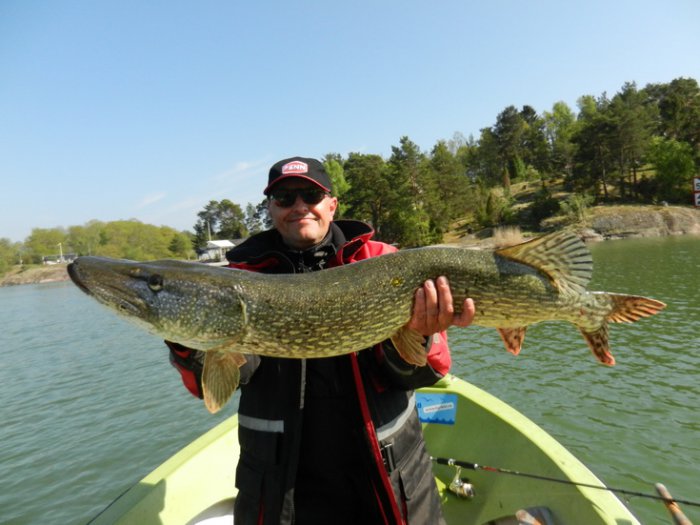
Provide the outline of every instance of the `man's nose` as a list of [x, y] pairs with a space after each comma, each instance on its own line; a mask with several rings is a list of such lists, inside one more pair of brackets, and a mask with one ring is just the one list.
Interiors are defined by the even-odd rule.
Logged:
[[300, 194], [297, 194], [293, 205], [292, 206], [293, 210], [302, 209], [308, 210], [309, 206], [309, 205], [305, 203]]

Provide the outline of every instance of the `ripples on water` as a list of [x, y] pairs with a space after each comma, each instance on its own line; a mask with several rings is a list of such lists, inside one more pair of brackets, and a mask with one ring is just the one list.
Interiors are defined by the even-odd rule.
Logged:
[[142, 476], [204, 431], [210, 428], [232, 412], [230, 407], [223, 415], [211, 416], [180, 384], [178, 374], [170, 367], [165, 347], [155, 338], [135, 328], [108, 312], [68, 283], [0, 288], [0, 307], [3, 328], [0, 332], [0, 394], [2, 415], [0, 427], [0, 522], [13, 524], [36, 523], [74, 524], [86, 522]]
[[[187, 393], [167, 361], [167, 351], [160, 341], [104, 310], [68, 283], [0, 288], [0, 393], [1, 405], [0, 444], [0, 522], [15, 524], [35, 523], [80, 524], [88, 520], [159, 463], [234, 411], [235, 404], [213, 417]], [[700, 421], [696, 407], [700, 404], [699, 305], [696, 294], [700, 272], [700, 238], [685, 238], [610, 242], [592, 246], [596, 268], [592, 289], [649, 295], [670, 304], [662, 314], [631, 325], [611, 325], [611, 348], [619, 363], [611, 369], [597, 364], [576, 328], [565, 323], [545, 323], [529, 328], [521, 356], [516, 358], [505, 351], [496, 330], [476, 327], [450, 333], [454, 364], [453, 372], [508, 402], [553, 434], [609, 485], [653, 494], [653, 482], [662, 481], [677, 498], [700, 500]], [[632, 498], [628, 504], [644, 524], [670, 522], [661, 503]], [[700, 523], [699, 509], [685, 508], [688, 518]], [[464, 459], [479, 462], [478, 456]]]
[[[520, 357], [514, 357], [505, 352], [496, 330], [474, 327], [466, 331], [450, 331], [455, 364], [453, 371], [511, 404], [554, 435], [610, 486], [651, 493], [655, 482], [663, 482], [675, 497], [700, 501], [700, 418], [696, 409], [700, 403], [700, 301], [697, 297], [700, 269], [700, 238], [684, 238], [615, 241], [592, 246], [596, 271], [590, 289], [647, 295], [666, 302], [669, 306], [660, 315], [632, 324], [612, 324], [610, 328], [611, 349], [618, 363], [610, 368], [597, 364], [576, 328], [566, 323], [544, 323], [529, 328]], [[643, 523], [670, 523], [663, 506], [650, 500], [632, 498], [627, 502]], [[700, 522], [700, 509], [686, 506], [684, 510], [691, 520]]]

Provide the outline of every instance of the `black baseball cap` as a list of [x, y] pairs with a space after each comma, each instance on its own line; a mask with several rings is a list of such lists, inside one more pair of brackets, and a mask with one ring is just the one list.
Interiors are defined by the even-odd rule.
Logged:
[[331, 192], [331, 181], [322, 163], [316, 159], [300, 157], [297, 156], [279, 161], [272, 166], [269, 172], [268, 184], [262, 193], [269, 195], [273, 186], [283, 180], [291, 178], [298, 178], [310, 181], [329, 193]]

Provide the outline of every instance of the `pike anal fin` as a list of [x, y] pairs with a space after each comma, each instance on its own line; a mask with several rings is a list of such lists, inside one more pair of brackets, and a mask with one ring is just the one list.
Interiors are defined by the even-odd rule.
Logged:
[[588, 332], [580, 326], [579, 329], [597, 360], [603, 364], [610, 366], [615, 365], [615, 359], [609, 351], [608, 336], [608, 327], [606, 322], [599, 329], [593, 332]]
[[240, 373], [239, 368], [247, 361], [241, 353], [218, 351], [206, 351], [202, 374], [202, 387], [205, 406], [212, 413], [216, 413], [226, 404], [238, 386], [240, 379]]
[[425, 337], [414, 330], [404, 327], [391, 337], [391, 340], [402, 359], [408, 363], [417, 366], [425, 366], [427, 360], [426, 349], [424, 345]]
[[499, 328], [497, 329], [504, 343], [506, 350], [514, 355], [518, 355], [521, 350], [522, 344], [524, 340], [527, 327], [505, 328]]

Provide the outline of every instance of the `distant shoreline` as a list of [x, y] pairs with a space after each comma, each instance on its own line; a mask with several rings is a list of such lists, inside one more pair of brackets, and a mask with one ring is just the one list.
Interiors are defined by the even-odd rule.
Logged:
[[28, 284], [41, 284], [65, 281], [69, 280], [67, 269], [67, 264], [62, 264], [46, 265], [23, 269], [17, 268], [0, 278], [0, 286], [10, 286]]
[[[586, 242], [591, 242], [626, 238], [657, 237], [680, 235], [700, 235], [700, 209], [677, 206], [646, 206], [630, 205], [628, 206], [601, 206], [591, 209], [589, 215], [584, 222], [574, 227]], [[55, 264], [23, 269], [17, 268], [0, 278], [0, 287], [27, 284], [40, 284], [65, 281], [70, 280], [66, 269], [68, 264]], [[458, 242], [467, 244], [470, 240], [463, 238]], [[489, 244], [484, 239], [483, 244]]]

